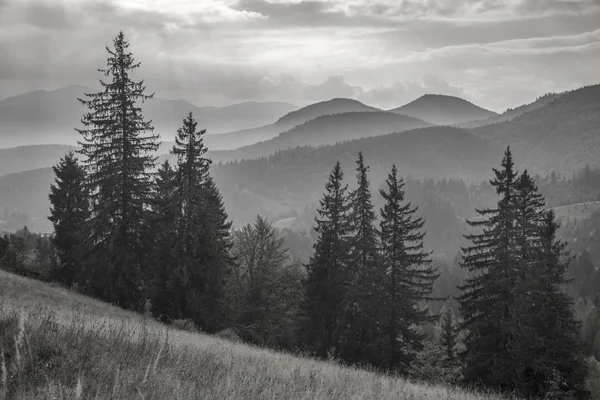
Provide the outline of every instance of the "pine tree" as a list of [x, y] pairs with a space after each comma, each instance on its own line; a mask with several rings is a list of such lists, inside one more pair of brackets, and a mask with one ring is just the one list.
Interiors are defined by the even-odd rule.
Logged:
[[574, 316], [573, 302], [564, 289], [566, 281], [565, 274], [569, 264], [572, 260], [566, 251], [566, 244], [556, 237], [559, 225], [555, 218], [554, 212], [550, 210], [543, 213], [540, 225], [540, 241], [537, 247], [537, 262], [533, 264], [532, 274], [535, 278], [530, 280], [529, 300], [526, 304], [530, 305], [525, 332], [531, 335], [526, 342], [529, 346], [521, 355], [521, 359], [527, 358], [528, 366], [527, 370], [528, 374], [520, 390], [524, 395], [544, 397], [548, 394], [548, 381], [556, 381], [556, 376], [560, 377], [560, 384], [553, 390], [561, 393], [560, 398], [567, 398], [571, 395], [579, 399], [590, 398], [586, 386], [587, 367], [581, 339], [581, 326]]
[[146, 237], [148, 248], [153, 249], [150, 276], [147, 279], [150, 290], [149, 296], [153, 307], [153, 314], [163, 320], [168, 320], [171, 313], [171, 294], [170, 289], [171, 270], [176, 261], [175, 252], [175, 241], [179, 211], [176, 200], [176, 173], [172, 168], [169, 162], [165, 160], [156, 173], [155, 190], [151, 203], [152, 211], [149, 220], [149, 228]]
[[443, 315], [442, 326], [441, 325], [442, 331], [440, 337], [440, 344], [444, 350], [445, 354], [445, 361], [447, 366], [453, 366], [457, 364], [456, 348], [458, 341], [458, 331], [451, 308], [449, 306]]
[[343, 303], [346, 298], [350, 281], [350, 276], [348, 268], [348, 252], [350, 248], [350, 240], [351, 228], [348, 217], [350, 205], [347, 190], [347, 185], [343, 185], [343, 172], [338, 161], [329, 175], [329, 179], [325, 187], [326, 191], [321, 200], [315, 227], [318, 237], [314, 247], [315, 251], [307, 266], [306, 291], [306, 300], [304, 306], [304, 311], [306, 318], [304, 329], [304, 335], [307, 345], [316, 350], [318, 356], [325, 357], [330, 350], [339, 353], [340, 342], [343, 326]]
[[574, 318], [571, 300], [564, 291], [565, 275], [569, 261], [565, 253], [565, 244], [556, 239], [557, 224], [553, 212], [543, 211], [544, 199], [526, 170], [518, 177], [514, 171], [510, 149], [506, 150], [501, 171], [495, 170], [496, 178], [491, 182], [501, 197], [497, 209], [480, 211], [487, 218], [471, 225], [483, 226], [483, 233], [467, 236], [474, 242], [471, 247], [464, 249], [464, 265], [473, 274], [462, 288], [463, 293], [459, 299], [465, 320], [464, 326], [467, 330], [464, 374], [468, 382], [479, 382], [503, 391], [515, 391], [524, 397], [557, 396], [564, 398], [586, 398], [587, 394], [584, 387], [586, 369], [580, 341], [579, 324]]
[[229, 319], [226, 301], [226, 286], [227, 278], [231, 271], [231, 266], [234, 261], [230, 253], [233, 244], [232, 239], [232, 224], [227, 215], [222, 197], [212, 177], [208, 175], [203, 186], [203, 196], [205, 200], [204, 219], [206, 221], [202, 228], [203, 238], [205, 245], [205, 262], [208, 267], [206, 279], [207, 285], [204, 295], [204, 305], [202, 319], [208, 332], [216, 331], [225, 327]]
[[376, 334], [376, 316], [379, 309], [378, 301], [380, 278], [379, 270], [380, 262], [378, 254], [379, 247], [378, 234], [375, 225], [376, 218], [368, 178], [368, 167], [364, 163], [362, 152], [360, 152], [356, 161], [356, 167], [358, 186], [350, 195], [350, 206], [349, 221], [351, 225], [352, 233], [349, 263], [349, 272], [352, 278], [351, 287], [344, 306], [345, 322], [345, 329], [343, 341], [342, 358], [348, 361], [365, 361], [368, 355], [373, 351], [368, 348], [375, 343], [373, 339]]
[[144, 286], [143, 279], [144, 255], [148, 253], [143, 244], [142, 233], [146, 226], [146, 207], [152, 193], [152, 168], [156, 165], [153, 153], [158, 149], [157, 135], [147, 134], [153, 130], [150, 121], [144, 121], [138, 102], [153, 97], [145, 94], [146, 89], [143, 81], [133, 81], [131, 75], [141, 64], [135, 62], [124, 35], [121, 31], [113, 42], [114, 49], [107, 48], [108, 56], [106, 69], [100, 70], [109, 80], [100, 82], [103, 88], [102, 92], [87, 94], [87, 100], [79, 99], [90, 110], [82, 119], [85, 129], [77, 129], [83, 137], [81, 153], [85, 156], [91, 204], [91, 216], [86, 224], [89, 235], [87, 242], [90, 251], [86, 258], [86, 277], [92, 293], [104, 299], [129, 308], [141, 309], [144, 303]]
[[83, 242], [85, 235], [83, 228], [89, 216], [89, 207], [88, 194], [85, 182], [86, 177], [84, 168], [80, 164], [71, 150], [53, 168], [55, 175], [55, 183], [51, 185], [49, 197], [51, 204], [49, 220], [53, 223], [54, 231], [52, 242], [57, 251], [58, 261], [51, 274], [51, 279], [62, 283], [69, 287], [78, 280], [81, 269], [82, 256], [84, 253]]
[[230, 261], [229, 250], [231, 246], [230, 227], [221, 197], [217, 188], [209, 174], [211, 160], [204, 156], [207, 151], [202, 138], [206, 131], [205, 129], [198, 131], [198, 124], [190, 112], [178, 130], [175, 144], [172, 153], [178, 157], [175, 196], [174, 201], [178, 208], [175, 251], [176, 262], [170, 279], [172, 302], [173, 306], [171, 310], [172, 318], [184, 318], [192, 320], [205, 331], [213, 332], [223, 327], [226, 319], [225, 296], [225, 278]]
[[434, 282], [438, 275], [431, 265], [430, 253], [424, 251], [423, 240], [425, 233], [422, 229], [425, 221], [415, 216], [416, 209], [404, 201], [404, 180], [398, 177], [396, 166], [394, 164], [385, 182], [386, 188], [380, 191], [385, 203], [381, 211], [380, 231], [381, 235], [382, 259], [385, 270], [383, 291], [384, 299], [381, 306], [384, 311], [381, 323], [388, 339], [383, 344], [383, 348], [388, 356], [387, 364], [389, 368], [398, 368], [405, 372], [417, 352], [421, 350], [424, 335], [417, 329], [423, 324], [434, 319], [422, 304], [431, 294]]
[[469, 276], [460, 288], [462, 292], [458, 299], [460, 304], [463, 321], [462, 327], [466, 330], [463, 374], [466, 382], [473, 383], [477, 382], [500, 389], [510, 388], [511, 360], [507, 348], [512, 311], [516, 300], [514, 290], [519, 274], [518, 252], [516, 247], [515, 226], [516, 214], [515, 205], [517, 178], [510, 150], [508, 147], [502, 161], [502, 170], [494, 169], [495, 177], [490, 182], [500, 197], [496, 208], [492, 209], [476, 210], [482, 218], [477, 221], [468, 221], [471, 227], [482, 228], [482, 232], [464, 236], [472, 242], [471, 246], [462, 249], [463, 255], [462, 267], [468, 270]]
[[536, 328], [530, 324], [533, 310], [532, 305], [532, 282], [538, 278], [535, 272], [535, 264], [539, 262], [537, 249], [540, 243], [541, 237], [540, 223], [543, 215], [544, 199], [538, 190], [534, 180], [526, 170], [516, 179], [514, 202], [514, 234], [515, 242], [513, 263], [519, 267], [513, 269], [514, 279], [510, 290], [514, 299], [510, 308], [509, 317], [506, 322], [507, 328], [506, 349], [509, 357], [504, 361], [505, 368], [504, 379], [506, 386], [510, 382], [515, 388], [524, 393], [528, 391], [524, 388], [531, 383], [531, 359], [536, 339], [535, 332]]
[[373, 269], [377, 259], [378, 251], [378, 234], [375, 226], [376, 216], [372, 202], [372, 195], [369, 187], [368, 174], [369, 167], [365, 166], [362, 152], [360, 152], [356, 163], [358, 186], [356, 190], [351, 193], [351, 211], [349, 215], [349, 219], [352, 225], [353, 235], [351, 254], [353, 269], [353, 274], [358, 274], [366, 270]]

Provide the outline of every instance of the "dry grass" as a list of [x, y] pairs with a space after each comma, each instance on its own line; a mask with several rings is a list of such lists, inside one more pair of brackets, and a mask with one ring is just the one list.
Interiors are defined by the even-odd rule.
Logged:
[[2, 349], [0, 360], [0, 399], [282, 399], [419, 399], [452, 400], [500, 399], [493, 395], [482, 395], [454, 388], [423, 385], [366, 371], [251, 347], [214, 337], [171, 329], [155, 321], [70, 292], [0, 271], [0, 345]]

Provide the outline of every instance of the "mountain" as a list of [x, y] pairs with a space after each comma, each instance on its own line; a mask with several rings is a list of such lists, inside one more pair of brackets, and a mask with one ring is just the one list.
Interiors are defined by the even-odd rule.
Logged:
[[41, 168], [55, 165], [59, 160], [63, 156], [71, 149], [75, 150], [78, 147], [66, 145], [37, 145], [33, 146], [24, 146], [12, 148], [0, 149], [0, 176], [12, 173]]
[[0, 177], [0, 208], [27, 214], [31, 217], [31, 223], [28, 227], [35, 231], [48, 232], [52, 232], [52, 223], [46, 218], [49, 214], [50, 202], [49, 200], [50, 186], [54, 181], [54, 173], [52, 168], [43, 168], [33, 170], [10, 174]]
[[396, 164], [402, 177], [409, 175], [416, 178], [433, 177], [460, 177], [474, 181], [486, 180], [491, 172], [491, 166], [500, 163], [503, 149], [493, 145], [490, 141], [476, 137], [467, 131], [452, 127], [428, 127], [403, 132], [349, 141], [321, 147], [299, 147], [280, 151], [267, 157], [243, 160], [215, 165], [212, 172], [221, 191], [230, 217], [237, 223], [251, 220], [257, 213], [271, 217], [288, 212], [301, 212], [307, 204], [316, 203], [322, 194], [327, 177], [337, 159], [344, 169], [346, 182], [354, 185], [354, 171], [357, 154], [362, 151], [366, 162], [370, 167], [369, 177], [374, 191], [382, 184], [392, 164]]
[[344, 98], [335, 98], [330, 100], [312, 104], [295, 111], [293, 111], [285, 115], [272, 124], [256, 128], [237, 131], [219, 135], [206, 135], [205, 142], [210, 150], [231, 150], [263, 141], [269, 140], [290, 129], [311, 120], [322, 116], [354, 112], [377, 112], [381, 110], [366, 105], [358, 101]]
[[[36, 91], [0, 100], [0, 148], [38, 144], [75, 144], [80, 137], [74, 128], [81, 127], [80, 119], [87, 110], [76, 98], [84, 98], [86, 92], [94, 92], [96, 90], [82, 86], [69, 86], [53, 91]], [[222, 132], [260, 126], [273, 122], [283, 115], [298, 108], [292, 104], [275, 102], [269, 103], [247, 102], [225, 107], [198, 107], [184, 100], [170, 100], [154, 98], [142, 104], [146, 118], [153, 120], [156, 130], [165, 139], [172, 139], [184, 116], [191, 110], [196, 117], [209, 132]]]
[[524, 161], [522, 166], [540, 173], [546, 173], [552, 170], [565, 174], [570, 174], [585, 166], [600, 167], [600, 85], [593, 85], [562, 94], [544, 105], [523, 114], [511, 120], [475, 128], [471, 132], [480, 137], [492, 140], [500, 145], [512, 145], [516, 158]]
[[431, 125], [421, 120], [403, 115], [380, 111], [373, 111], [369, 112], [351, 112], [329, 115], [324, 115], [298, 125], [272, 139], [227, 152], [217, 152], [212, 155], [218, 161], [246, 158], [253, 158], [266, 156], [280, 150], [301, 146], [321, 146], [356, 139], [382, 135], [430, 126]]
[[356, 100], [344, 98], [335, 98], [330, 100], [316, 103], [310, 105], [289, 113], [280, 118], [276, 123], [280, 125], [293, 126], [298, 125], [315, 118], [323, 115], [327, 115], [352, 112], [358, 112], [381, 111], [381, 110], [366, 105]]
[[481, 120], [471, 121], [459, 124], [458, 126], [464, 128], [473, 128], [511, 120], [525, 113], [542, 107], [562, 95], [558, 93], [548, 93], [538, 98], [533, 102], [514, 108], [510, 108], [500, 115], [495, 115]]
[[479, 120], [498, 115], [491, 111], [484, 109], [458, 97], [442, 95], [427, 94], [401, 107], [390, 110], [390, 112], [406, 115], [421, 119], [432, 124], [443, 125], [453, 125], [469, 121]]
[[[272, 217], [292, 210], [301, 211], [306, 205], [317, 200], [321, 195], [329, 172], [336, 160], [340, 160], [345, 170], [347, 181], [352, 183], [357, 152], [362, 151], [370, 168], [370, 177], [373, 189], [381, 185], [393, 162], [397, 165], [402, 176], [410, 175], [414, 177], [463, 177], [475, 180], [487, 178], [490, 171], [489, 163], [500, 161], [502, 151], [493, 147], [488, 140], [476, 137], [467, 131], [451, 127], [429, 127], [404, 132], [348, 141], [333, 145], [318, 147], [298, 147], [280, 151], [267, 157], [223, 164], [215, 163], [211, 170], [222, 193], [227, 211], [236, 225], [252, 221], [259, 214]], [[48, 231], [52, 227], [46, 218], [49, 207], [48, 192], [54, 177], [51, 167], [2, 176], [0, 179], [0, 209], [5, 207], [31, 215], [34, 229]]]

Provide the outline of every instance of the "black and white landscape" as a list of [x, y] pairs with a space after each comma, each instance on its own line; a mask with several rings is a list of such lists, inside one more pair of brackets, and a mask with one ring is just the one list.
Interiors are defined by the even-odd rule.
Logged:
[[600, 27], [600, 3], [594, 0], [547, 1], [289, 0], [122, 0], [0, 0], [0, 399], [159, 399], [171, 397], [186, 399], [600, 399]]

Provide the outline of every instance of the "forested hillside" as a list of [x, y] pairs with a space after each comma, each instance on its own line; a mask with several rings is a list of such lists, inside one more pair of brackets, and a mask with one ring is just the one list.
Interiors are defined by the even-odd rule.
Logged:
[[[382, 111], [350, 99], [337, 98], [312, 104], [284, 115], [272, 124], [259, 127], [216, 135], [211, 135], [210, 130], [206, 136], [206, 144], [210, 149], [219, 150], [231, 150], [269, 140], [278, 136], [278, 135], [291, 129], [298, 125], [304, 124], [314, 119], [321, 117], [347, 113], [358, 113], [375, 112]], [[317, 129], [322, 129], [322, 126], [317, 126]], [[386, 131], [383, 133], [391, 133], [393, 131]]]
[[321, 116], [296, 126], [272, 139], [239, 148], [233, 151], [213, 153], [212, 157], [221, 161], [240, 159], [250, 159], [268, 156], [278, 151], [301, 146], [317, 146], [328, 145], [351, 140], [384, 135], [429, 126], [430, 124], [418, 119], [402, 115], [384, 112], [372, 111], [368, 112], [351, 112]]
[[588, 165], [600, 168], [600, 159], [597, 155], [600, 151], [600, 85], [586, 87], [566, 93], [554, 99], [545, 105], [517, 117], [510, 121], [479, 127], [472, 131], [475, 135], [493, 140], [498, 143], [514, 145], [516, 155], [523, 160], [522, 165], [536, 172], [543, 172], [552, 170], [566, 174], [570, 174]]

